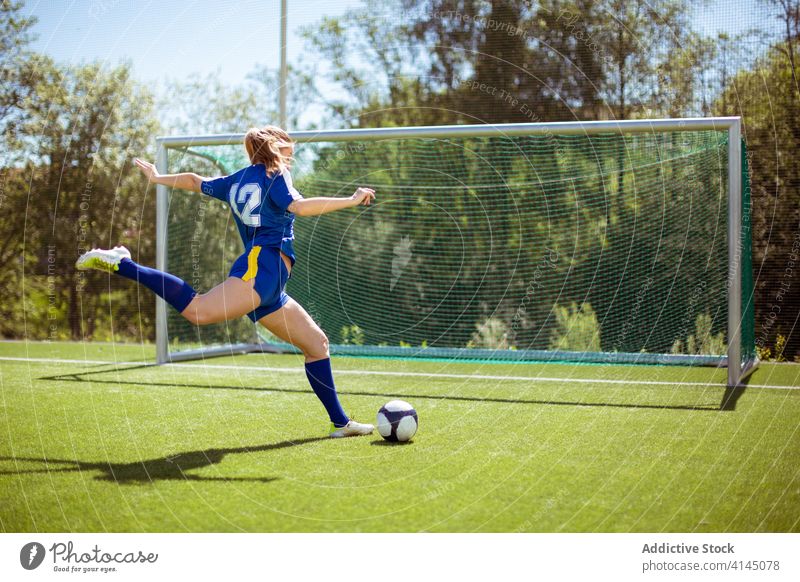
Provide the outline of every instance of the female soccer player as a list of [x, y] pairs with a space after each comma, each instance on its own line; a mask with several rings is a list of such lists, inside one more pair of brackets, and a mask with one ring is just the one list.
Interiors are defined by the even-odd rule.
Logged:
[[134, 161], [150, 182], [206, 194], [229, 204], [245, 248], [244, 252], [234, 263], [226, 280], [206, 293], [199, 294], [187, 283], [176, 276], [136, 264], [127, 248], [119, 246], [110, 250], [94, 249], [82, 255], [75, 264], [79, 270], [94, 269], [115, 273], [144, 285], [162, 298], [188, 320], [197, 325], [219, 323], [246, 315], [252, 320], [258, 322], [279, 338], [298, 347], [304, 353], [307, 378], [313, 390], [325, 407], [332, 423], [330, 437], [341, 437], [371, 434], [374, 426], [356, 422], [346, 415], [339, 401], [333, 380], [327, 337], [304, 309], [283, 291], [295, 261], [293, 225], [295, 216], [313, 216], [362, 205], [368, 206], [375, 197], [373, 189], [359, 187], [350, 198], [317, 197], [306, 199], [294, 188], [289, 170], [294, 146], [288, 133], [275, 126], [249, 129], [243, 142], [252, 165], [231, 175], [209, 179], [190, 173], [160, 175], [153, 164], [138, 159]]

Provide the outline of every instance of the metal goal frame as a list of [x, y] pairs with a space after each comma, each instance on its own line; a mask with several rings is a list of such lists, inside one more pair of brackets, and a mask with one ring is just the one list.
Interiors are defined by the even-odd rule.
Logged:
[[[703, 118], [536, 123], [370, 128], [291, 132], [292, 139], [299, 143], [324, 142], [373, 141], [402, 138], [501, 137], [536, 135], [587, 135], [602, 134], [657, 133], [684, 131], [711, 131], [726, 132], [728, 137], [728, 292], [727, 355], [719, 358], [704, 358], [702, 363], [727, 367], [727, 386], [738, 387], [758, 365], [758, 358], [750, 355], [743, 361], [741, 344], [743, 319], [742, 300], [742, 257], [752, 252], [743, 239], [742, 218], [742, 153], [740, 117], [711, 117]], [[254, 352], [280, 352], [283, 348], [261, 343], [248, 343], [217, 346], [174, 353], [170, 353], [167, 323], [167, 305], [161, 298], [156, 299], [156, 334], [157, 362], [162, 363]], [[173, 136], [157, 137], [157, 170], [168, 173], [168, 149], [180, 149], [191, 154], [190, 147], [241, 144], [245, 134], [228, 134]], [[167, 233], [169, 202], [169, 187], [157, 185], [156, 267], [160, 270], [168, 270]]]

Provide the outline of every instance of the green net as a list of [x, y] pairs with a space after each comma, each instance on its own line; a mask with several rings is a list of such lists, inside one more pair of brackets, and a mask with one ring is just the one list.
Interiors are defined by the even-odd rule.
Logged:
[[[170, 194], [167, 230], [167, 269], [187, 281], [194, 289], [203, 292], [224, 281], [233, 262], [243, 251], [241, 241], [227, 205], [213, 198], [184, 191], [175, 190]], [[166, 320], [171, 352], [221, 345], [258, 342], [259, 338], [253, 325], [246, 318], [230, 321], [222, 324], [199, 327], [193, 325], [170, 309]], [[179, 150], [168, 150], [168, 166], [171, 172], [194, 171], [202, 175], [213, 176], [235, 171], [236, 165], [224, 165], [224, 159], [205, 158]], [[234, 149], [221, 148], [220, 154], [230, 155]]]
[[[629, 135], [419, 138], [298, 144], [293, 172], [295, 184], [305, 197], [350, 195], [359, 184], [377, 189], [376, 205], [315, 217], [298, 218], [295, 227], [298, 261], [286, 291], [306, 308], [329, 336], [333, 352], [355, 354], [636, 362], [719, 363], [727, 348], [727, 135], [723, 132], [675, 132]], [[184, 192], [171, 195], [168, 243], [168, 268], [203, 290], [223, 280], [242, 248], [226, 206], [216, 201]], [[245, 319], [199, 330], [169, 314], [169, 337], [174, 349], [274, 338]], [[170, 152], [170, 170], [230, 171], [247, 164], [241, 145]], [[752, 297], [751, 289], [743, 289], [743, 298]]]

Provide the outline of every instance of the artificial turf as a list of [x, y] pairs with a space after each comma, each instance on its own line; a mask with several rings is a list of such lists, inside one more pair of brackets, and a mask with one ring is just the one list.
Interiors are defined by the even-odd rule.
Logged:
[[410, 445], [390, 445], [377, 436], [337, 440], [325, 438], [328, 417], [306, 383], [300, 358], [288, 355], [253, 355], [166, 366], [147, 366], [155, 353], [150, 345], [0, 342], [0, 359], [0, 372], [0, 527], [4, 532], [361, 531], [581, 531], [800, 531], [800, 390], [778, 388], [800, 386], [800, 365], [762, 364], [743, 391], [724, 390], [724, 370], [673, 367], [463, 363], [334, 358], [334, 368], [346, 410], [360, 420], [369, 421], [384, 402], [399, 397], [416, 405], [421, 429]]

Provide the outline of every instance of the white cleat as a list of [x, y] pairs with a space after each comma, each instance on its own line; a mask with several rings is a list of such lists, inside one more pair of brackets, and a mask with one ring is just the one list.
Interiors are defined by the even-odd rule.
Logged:
[[371, 434], [374, 430], [374, 426], [370, 424], [359, 423], [351, 419], [345, 427], [337, 428], [332, 424], [330, 435], [331, 438], [338, 438], [354, 436], [362, 436]]
[[107, 272], [114, 272], [118, 270], [120, 261], [125, 258], [131, 259], [131, 253], [125, 246], [117, 246], [110, 250], [97, 249], [93, 249], [85, 253], [77, 260], [75, 265], [78, 270], [85, 270], [94, 269]]

